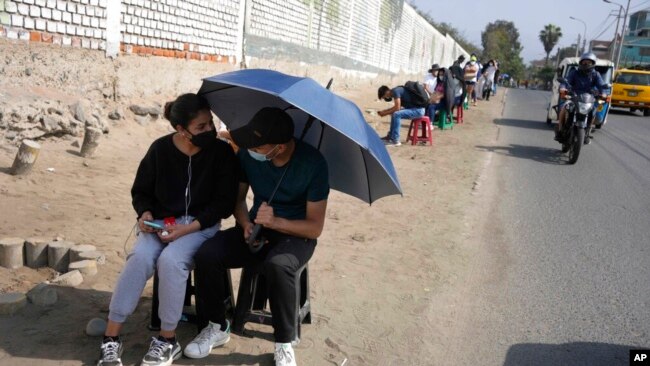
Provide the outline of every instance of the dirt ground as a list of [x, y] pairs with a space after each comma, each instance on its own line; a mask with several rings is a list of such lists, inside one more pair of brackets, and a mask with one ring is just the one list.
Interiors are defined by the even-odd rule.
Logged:
[[[475, 251], [465, 243], [475, 226], [471, 215], [480, 209], [475, 191], [479, 176], [486, 162], [486, 154], [475, 147], [493, 142], [497, 130], [492, 120], [501, 114], [505, 92], [502, 88], [496, 98], [465, 111], [465, 123], [444, 131], [434, 130], [434, 147], [404, 145], [388, 148], [405, 194], [381, 199], [371, 206], [336, 191], [330, 195], [325, 229], [310, 265], [312, 313], [313, 324], [302, 326], [302, 340], [296, 351], [299, 364], [306, 365], [435, 365], [444, 355], [454, 328], [454, 302], [463, 301], [458, 295]], [[0, 365], [85, 365], [95, 363], [100, 339], [84, 335], [85, 324], [93, 317], [106, 317], [112, 289], [134, 240], [130, 233], [135, 221], [129, 193], [138, 163], [153, 140], [171, 131], [167, 122], [161, 119], [141, 126], [127, 113], [103, 139], [95, 157], [89, 159], [81, 158], [72, 144], [81, 137], [50, 138], [42, 141], [42, 152], [30, 175], [15, 177], [8, 174], [17, 148], [0, 140], [0, 237], [61, 237], [79, 244], [91, 244], [106, 253], [106, 264], [99, 267], [98, 275], [87, 278], [78, 288], [57, 288], [60, 300], [52, 307], [40, 307], [30, 304], [13, 316], [0, 316]], [[247, 325], [251, 337], [233, 336], [228, 344], [201, 360], [180, 359], [175, 365], [273, 365], [271, 327]], [[150, 314], [151, 281], [146, 288], [139, 306], [125, 327], [125, 364], [138, 364], [154, 334], [146, 328]], [[390, 106], [375, 99], [378, 80], [338, 80], [336, 92], [356, 102], [380, 136], [388, 131], [388, 120], [367, 112]], [[0, 82], [0, 101], [11, 105], [12, 99], [32, 95], [42, 98], [62, 99], [77, 95], [63, 86], [15, 84], [19, 76], [13, 75], [12, 84]], [[15, 270], [0, 269], [0, 292], [23, 292], [56, 274], [51, 270], [22, 268]], [[129, 98], [153, 98], [138, 91], [123, 78], [117, 83], [123, 85], [112, 102], [126, 104]], [[195, 334], [195, 325], [181, 323], [178, 330], [183, 347]], [[156, 91], [161, 103], [174, 87], [172, 82], [167, 89]], [[170, 69], [177, 60], [151, 60]], [[201, 64], [196, 72], [217, 73]], [[122, 72], [127, 75], [137, 75], [138, 69], [134, 67]], [[406, 139], [407, 120], [402, 126], [402, 141]], [[223, 223], [224, 228], [232, 226], [234, 222], [231, 217]], [[235, 287], [240, 271], [232, 271]], [[130, 60], [122, 61], [143, 64], [147, 59]]]

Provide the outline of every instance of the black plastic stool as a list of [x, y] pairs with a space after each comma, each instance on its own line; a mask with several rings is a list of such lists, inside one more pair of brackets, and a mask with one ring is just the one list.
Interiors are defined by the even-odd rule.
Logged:
[[[245, 324], [249, 322], [268, 325], [272, 325], [272, 314], [266, 307], [268, 296], [266, 288], [265, 277], [262, 273], [262, 265], [252, 267], [246, 267], [242, 269], [234, 318], [231, 330], [235, 334], [243, 335]], [[295, 323], [296, 337], [292, 343], [297, 344], [300, 342], [301, 329], [301, 323], [311, 324], [311, 313], [308, 264], [306, 264], [297, 271], [296, 282], [296, 316]]]
[[[147, 329], [159, 331], [161, 326], [161, 321], [158, 315], [159, 302], [158, 287], [159, 277], [156, 270], [154, 276], [152, 302], [150, 324]], [[225, 296], [224, 301], [227, 317], [232, 317], [235, 307], [231, 277], [229, 270], [226, 269], [224, 279], [225, 288], [229, 290]], [[195, 293], [194, 287], [192, 283], [192, 272], [190, 272], [188, 276], [185, 294], [184, 306], [192, 306], [191, 298]], [[197, 324], [197, 315], [183, 312], [180, 321], [192, 323]]]

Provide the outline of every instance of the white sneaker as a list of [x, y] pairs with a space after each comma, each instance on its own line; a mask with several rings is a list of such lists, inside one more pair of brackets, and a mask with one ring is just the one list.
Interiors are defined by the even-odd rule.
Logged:
[[291, 343], [275, 343], [275, 347], [274, 358], [276, 366], [297, 366], [293, 349]]
[[228, 320], [226, 320], [226, 330], [222, 332], [220, 324], [210, 322], [185, 348], [184, 355], [190, 358], [203, 358], [209, 355], [212, 349], [212, 348], [223, 345], [230, 340], [230, 324]]

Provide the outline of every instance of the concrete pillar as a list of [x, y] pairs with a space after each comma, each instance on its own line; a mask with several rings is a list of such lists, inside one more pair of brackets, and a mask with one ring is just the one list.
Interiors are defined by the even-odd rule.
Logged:
[[113, 0], [106, 3], [106, 30], [105, 34], [106, 50], [106, 57], [116, 57], [120, 51], [120, 30], [121, 0]]

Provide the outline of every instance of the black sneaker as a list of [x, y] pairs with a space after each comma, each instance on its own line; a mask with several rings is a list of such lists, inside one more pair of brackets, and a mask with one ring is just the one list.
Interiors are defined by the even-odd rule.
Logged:
[[179, 359], [181, 356], [181, 347], [179, 343], [171, 344], [157, 338], [153, 338], [147, 353], [144, 357], [141, 363], [142, 366], [168, 366], [172, 365], [173, 361]]
[[592, 142], [591, 141], [590, 137], [585, 137], [584, 141], [584, 145], [588, 145]]
[[385, 141], [389, 141], [391, 140], [389, 135], [385, 135], [387, 136], [381, 137], [381, 140]]
[[110, 341], [102, 343], [101, 347], [101, 351], [100, 358], [96, 366], [122, 366], [121, 355], [123, 350], [121, 341]]

